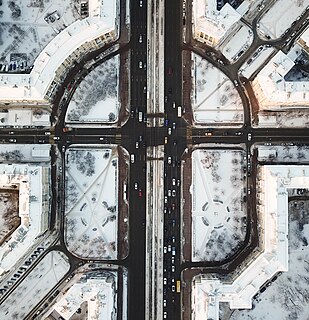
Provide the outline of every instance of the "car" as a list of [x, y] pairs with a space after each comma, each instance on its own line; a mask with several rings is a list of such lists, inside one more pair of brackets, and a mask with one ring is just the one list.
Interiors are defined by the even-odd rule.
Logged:
[[251, 141], [252, 137], [252, 134], [250, 133], [248, 133], [248, 141]]
[[175, 293], [175, 285], [172, 285], [171, 289], [173, 293], [174, 291]]
[[141, 197], [142, 197], [142, 190], [140, 189], [138, 193], [138, 196]]
[[164, 144], [167, 144], [168, 142], [168, 137], [166, 135], [164, 138]]
[[172, 94], [172, 88], [168, 88], [168, 93], [171, 94]]
[[138, 190], [138, 184], [139, 183], [135, 182], [134, 187], [135, 190]]
[[163, 302], [163, 307], [166, 307], [166, 299], [164, 299]]
[[235, 135], [242, 135], [244, 133], [240, 131], [238, 132], [236, 132]]
[[235, 80], [233, 81], [235, 86], [238, 87], [238, 82], [239, 81]]
[[139, 147], [139, 142], [136, 142], [135, 144], [135, 148], [138, 149]]
[[169, 165], [172, 163], [172, 158], [170, 157], [168, 157], [167, 161]]
[[173, 245], [172, 250], [172, 256], [175, 256], [176, 254], [176, 249]]
[[143, 62], [141, 61], [139, 61], [139, 68], [142, 69], [143, 67]]
[[177, 187], [181, 186], [180, 185], [180, 179], [177, 179]]
[[176, 179], [174, 177], [172, 180], [172, 185], [175, 186], [176, 184]]
[[163, 280], [163, 284], [166, 285], [167, 285], [167, 278], [164, 278]]
[[172, 203], [172, 210], [175, 210], [176, 206], [175, 203]]
[[15, 133], [12, 131], [9, 132], [10, 136], [11, 135]]
[[164, 203], [167, 203], [168, 201], [168, 197], [166, 195], [164, 198]]
[[176, 220], [174, 218], [172, 221], [172, 226], [175, 227], [176, 225]]
[[172, 191], [172, 197], [175, 197], [176, 195], [176, 190], [174, 188]]
[[172, 76], [173, 75], [173, 71], [172, 67], [169, 67], [168, 70], [168, 72], [167, 72], [169, 76]]
[[56, 140], [60, 140], [60, 137], [56, 136], [53, 137], [53, 138], [56, 142]]
[[174, 264], [175, 263], [175, 259], [174, 255], [171, 259], [171, 263]]
[[140, 34], [139, 39], [139, 43], [142, 43], [143, 39], [142, 41], [142, 34]]
[[208, 136], [212, 136], [212, 132], [206, 132], [205, 135]]
[[143, 2], [144, 1], [140, 0], [139, 5], [141, 7], [143, 7]]
[[172, 265], [171, 270], [173, 272], [175, 272], [175, 267], [176, 266]]
[[15, 139], [9, 139], [9, 142], [14, 143], [16, 143], [17, 140]]
[[167, 247], [165, 245], [163, 249], [164, 254], [168, 253], [167, 252]]
[[248, 191], [249, 196], [251, 193], [251, 188], [249, 186]]
[[175, 244], [176, 240], [175, 235], [174, 237], [173, 235], [171, 239], [173, 244], [174, 242]]
[[171, 135], [172, 133], [172, 128], [168, 128], [168, 135]]
[[50, 135], [51, 134], [48, 130], [47, 132], [46, 130], [45, 135]]
[[164, 311], [163, 316], [164, 319], [167, 319], [167, 313], [168, 312]]
[[171, 189], [168, 189], [168, 197], [171, 197]]
[[167, 247], [168, 252], [171, 252], [171, 245], [168, 245], [168, 249]]

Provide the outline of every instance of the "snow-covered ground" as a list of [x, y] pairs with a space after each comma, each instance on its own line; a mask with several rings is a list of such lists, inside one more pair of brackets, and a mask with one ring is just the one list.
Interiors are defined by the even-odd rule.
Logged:
[[244, 165], [243, 160], [245, 152], [240, 150], [203, 149], [199, 149], [192, 152], [192, 183], [191, 187], [192, 197], [192, 261], [218, 261], [230, 256], [244, 239], [246, 231], [246, 206], [244, 202], [244, 188], [245, 184], [243, 170]]
[[69, 104], [66, 116], [66, 122], [70, 124], [70, 126], [77, 122], [78, 124], [85, 123], [115, 123], [118, 119], [120, 105], [118, 88], [119, 82], [119, 55], [117, 55], [99, 65], [94, 69], [81, 81], [73, 95], [72, 99]]
[[306, 9], [309, 4], [309, 0], [276, 0], [274, 4], [262, 17], [259, 22], [258, 32], [262, 35], [268, 35], [272, 38], [279, 38], [291, 25]]
[[309, 163], [309, 146], [292, 145], [286, 144], [288, 145], [272, 145], [268, 146], [260, 145], [254, 145], [258, 147], [258, 161], [265, 161], [274, 163], [278, 163], [278, 162], [282, 163], [284, 162], [289, 163], [293, 162], [298, 163]]
[[66, 185], [65, 189], [66, 197], [66, 207], [65, 238], [69, 250], [77, 256], [104, 259], [117, 259], [117, 241], [118, 219], [118, 156], [117, 147], [113, 146], [107, 146], [103, 148], [96, 147], [90, 148], [69, 148], [66, 153]]
[[257, 127], [272, 127], [283, 128], [288, 127], [293, 128], [298, 127], [296, 128], [309, 127], [309, 114], [305, 108], [301, 108], [297, 110], [290, 110], [292, 111], [286, 110], [275, 112], [260, 112], [258, 115], [259, 122]]
[[308, 275], [309, 267], [309, 250], [308, 246], [309, 238], [309, 221], [307, 213], [309, 209], [309, 202], [302, 200], [294, 200], [289, 202], [289, 271], [285, 272], [276, 279], [266, 290], [253, 300], [253, 308], [248, 310], [236, 310], [230, 311], [227, 305], [221, 305], [221, 320], [239, 320], [244, 319], [249, 320], [303, 320], [308, 319], [309, 309], [309, 279]]
[[70, 265], [66, 256], [62, 252], [56, 251], [52, 251], [46, 255], [42, 261], [38, 264], [22, 282], [9, 296], [1, 305], [0, 312], [0, 319], [11, 319], [22, 320], [27, 319], [27, 315], [61, 279], [70, 269]]
[[24, 162], [50, 162], [50, 144], [33, 144], [29, 145], [23, 144], [1, 144], [0, 149], [0, 161], [11, 163]]
[[[37, 57], [46, 45], [64, 28], [80, 18], [80, 16], [75, 8], [73, 0], [43, 0], [39, 1], [31, 0], [27, 1], [21, 0], [12, 1], [8, 0], [2, 0], [0, 8], [1, 12], [0, 35], [0, 47], [1, 55], [0, 62], [2, 65], [13, 66], [12, 71], [18, 72], [23, 70], [27, 67], [31, 67]], [[56, 11], [60, 19], [53, 22], [44, 20], [44, 18]]]
[[238, 30], [237, 28], [237, 32], [232, 35], [219, 46], [218, 49], [219, 50], [225, 55], [225, 57], [231, 61], [235, 61], [242, 55], [243, 55], [252, 43], [253, 39], [253, 33], [251, 29], [246, 25], [242, 24]]
[[192, 70], [193, 86], [191, 96], [191, 100], [195, 122], [199, 124], [207, 123], [212, 124], [222, 124], [226, 123], [233, 124], [243, 124], [243, 106], [238, 93], [234, 85], [228, 77], [206, 60], [195, 54], [192, 54], [193, 66]]

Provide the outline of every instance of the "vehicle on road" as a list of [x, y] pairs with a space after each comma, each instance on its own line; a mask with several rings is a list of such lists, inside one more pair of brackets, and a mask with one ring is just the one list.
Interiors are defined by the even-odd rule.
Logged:
[[141, 7], [143, 7], [143, 2], [144, 1], [140, 0], [139, 5]]
[[176, 190], [174, 188], [172, 191], [172, 197], [175, 197], [176, 195]]
[[250, 133], [248, 133], [248, 141], [251, 141], [252, 137], [252, 134]]
[[168, 135], [171, 135], [172, 133], [172, 129], [170, 128], [168, 128]]
[[180, 280], [177, 280], [176, 285], [177, 293], [180, 293], [181, 289], [181, 284]]
[[135, 190], [138, 190], [138, 184], [139, 183], [135, 182], [134, 187]]
[[143, 62], [141, 61], [139, 61], [139, 68], [142, 69], [143, 67]]
[[177, 112], [177, 116], [180, 118], [182, 115], [182, 110], [181, 106], [178, 106]]
[[138, 196], [141, 197], [142, 197], [142, 190], [140, 189], [138, 193]]
[[133, 154], [131, 154], [131, 163], [134, 163], [135, 161], [135, 155]]
[[168, 157], [167, 161], [169, 165], [172, 163], [172, 158], [170, 157]]
[[16, 143], [17, 140], [15, 139], [11, 139], [13, 138], [9, 139], [9, 142], [14, 143]]
[[142, 41], [142, 34], [140, 34], [139, 39], [139, 43], [142, 43], [143, 39]]
[[169, 76], [172, 76], [173, 74], [173, 69], [174, 68], [170, 67], [168, 68], [168, 72], [167, 72]]

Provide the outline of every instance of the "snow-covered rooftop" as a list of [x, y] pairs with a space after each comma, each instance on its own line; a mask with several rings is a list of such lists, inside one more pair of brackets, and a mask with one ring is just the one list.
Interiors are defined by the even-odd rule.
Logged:
[[284, 80], [284, 77], [295, 64], [292, 59], [281, 51], [278, 52], [261, 71], [253, 81], [254, 90], [259, 101], [260, 109], [271, 108], [279, 109], [283, 107], [300, 106], [307, 106], [309, 103], [308, 95], [309, 89], [309, 82], [299, 81], [288, 82]]
[[77, 20], [62, 31], [45, 47], [36, 60], [33, 68], [30, 74], [5, 74], [0, 77], [0, 100], [5, 101], [11, 100], [15, 101], [34, 100], [45, 102], [44, 98], [54, 78], [59, 67], [72, 53], [82, 45], [95, 39], [105, 34], [110, 33], [116, 35], [118, 33], [117, 20], [119, 8], [118, 0], [110, 1], [105, 1], [91, 0], [89, 3], [89, 17], [81, 20]]
[[26, 251], [32, 246], [35, 238], [46, 230], [48, 225], [49, 201], [49, 168], [37, 165], [15, 164], [11, 165], [7, 164], [0, 164], [0, 187], [7, 187], [11, 185], [17, 185], [19, 192], [19, 216], [21, 219], [21, 224], [14, 232], [11, 237], [0, 249], [0, 274], [10, 269], [19, 258], [23, 256]]
[[215, 319], [219, 319], [219, 302], [228, 302], [231, 309], [252, 308], [252, 297], [258, 292], [260, 287], [275, 274], [279, 271], [288, 271], [288, 197], [287, 188], [307, 188], [309, 185], [309, 166], [293, 166], [269, 165], [260, 167], [259, 182], [260, 189], [259, 198], [261, 205], [259, 206], [261, 243], [263, 247], [262, 253], [250, 263], [246, 269], [236, 278], [232, 284], [223, 283], [219, 280], [200, 276], [195, 279], [192, 289], [192, 300], [194, 311], [194, 319], [205, 319], [205, 317]]
[[217, 0], [194, 0], [192, 10], [194, 25], [194, 31], [195, 37], [210, 44], [214, 46], [218, 44], [232, 27], [241, 19], [241, 15], [227, 3], [223, 7], [219, 12], [217, 9]]

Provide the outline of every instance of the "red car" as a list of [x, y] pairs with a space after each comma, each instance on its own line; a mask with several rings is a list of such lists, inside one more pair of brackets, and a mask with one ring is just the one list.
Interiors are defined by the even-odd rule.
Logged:
[[169, 67], [168, 70], [168, 75], [171, 76], [173, 75], [173, 71], [172, 67]]
[[142, 190], [140, 189], [138, 193], [138, 196], [141, 197], [142, 197]]

